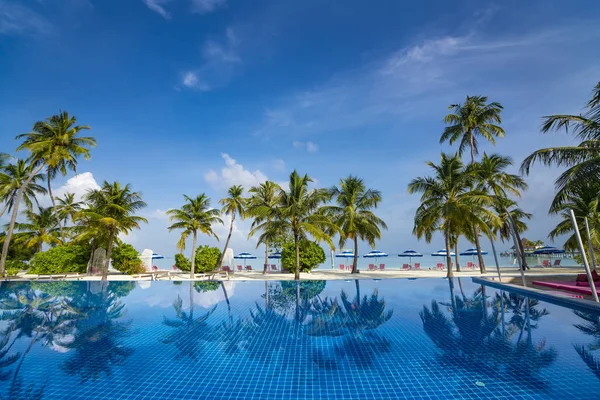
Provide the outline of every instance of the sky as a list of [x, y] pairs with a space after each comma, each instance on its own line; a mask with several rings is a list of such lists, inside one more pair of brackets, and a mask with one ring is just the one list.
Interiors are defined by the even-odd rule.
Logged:
[[[521, 1], [422, 1], [408, 5], [400, 1], [343, 2], [268, 0], [0, 0], [0, 151], [15, 154], [15, 136], [29, 131], [34, 123], [63, 109], [77, 116], [79, 124], [89, 125], [98, 143], [90, 161], [80, 160], [77, 173], [55, 179], [56, 195], [73, 192], [80, 196], [104, 181], [130, 183], [134, 190], [142, 192], [148, 207], [141, 212], [149, 221], [124, 239], [141, 250], [147, 248], [172, 257], [179, 233], [169, 231], [166, 210], [183, 205], [183, 195], [207, 194], [215, 207], [233, 183], [249, 187], [268, 179], [283, 183], [294, 168], [313, 177], [313, 187], [330, 187], [349, 175], [359, 175], [369, 187], [381, 190], [384, 198], [377, 211], [389, 227], [376, 247], [391, 254], [411, 247], [426, 253], [443, 247], [443, 239], [436, 235], [431, 243], [419, 242], [412, 234], [414, 214], [420, 197], [406, 193], [410, 179], [429, 173], [426, 160], [439, 161], [440, 152], [455, 149], [438, 143], [448, 105], [463, 102], [467, 95], [483, 95], [504, 105], [502, 125], [507, 135], [494, 146], [483, 144], [481, 150], [511, 156], [515, 162], [514, 173], [525, 156], [538, 148], [575, 143], [564, 131], [542, 135], [539, 129], [542, 115], [580, 112], [600, 78], [600, 53], [594, 51], [600, 38], [600, 2], [580, 0], [575, 8], [557, 0]], [[546, 215], [553, 195], [553, 181], [561, 171], [537, 165], [526, 179], [530, 187], [518, 204], [533, 215], [526, 238], [544, 240], [558, 220]], [[236, 222], [230, 247], [236, 252], [255, 251], [256, 241], [247, 237], [250, 221]], [[222, 247], [230, 223], [226, 217], [224, 226], [215, 226]], [[213, 239], [201, 238], [201, 244], [217, 244]]]

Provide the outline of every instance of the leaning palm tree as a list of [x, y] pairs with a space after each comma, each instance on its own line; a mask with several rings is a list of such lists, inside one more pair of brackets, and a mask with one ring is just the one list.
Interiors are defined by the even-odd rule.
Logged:
[[28, 209], [33, 207], [33, 202], [37, 202], [36, 195], [41, 195], [46, 194], [46, 189], [37, 183], [45, 179], [43, 174], [39, 173], [33, 176], [30, 182], [25, 187], [24, 185], [30, 175], [31, 167], [25, 160], [17, 160], [14, 164], [12, 163], [4, 166], [0, 171], [0, 202], [5, 204], [0, 212], [0, 217], [7, 211], [11, 211], [15, 203], [19, 189], [24, 186], [22, 199]]
[[56, 213], [58, 213], [60, 220], [66, 224], [68, 220], [75, 221], [77, 213], [81, 211], [82, 207], [82, 202], [76, 201], [75, 198], [75, 194], [67, 192], [63, 198], [56, 198], [57, 205], [55, 209]]
[[[453, 111], [444, 117], [444, 122], [448, 125], [445, 129], [440, 138], [440, 144], [448, 141], [450, 145], [460, 140], [458, 153], [461, 157], [468, 148], [470, 151], [471, 164], [475, 163], [475, 156], [479, 153], [478, 142], [478, 136], [495, 145], [495, 139], [504, 137], [504, 130], [500, 127], [501, 119], [500, 113], [503, 109], [502, 105], [497, 102], [487, 103], [488, 99], [486, 96], [467, 96], [464, 104], [451, 104], [448, 109]], [[485, 271], [485, 267], [481, 251], [478, 228], [474, 225], [473, 230], [473, 236], [478, 253], [478, 260], [481, 268]]]
[[186, 202], [180, 209], [171, 209], [166, 212], [169, 216], [172, 223], [169, 227], [169, 232], [176, 229], [183, 231], [177, 245], [178, 249], [183, 252], [186, 246], [186, 241], [190, 234], [193, 236], [190, 276], [192, 280], [195, 273], [195, 256], [198, 232], [212, 236], [218, 240], [218, 236], [213, 231], [211, 226], [215, 223], [223, 223], [219, 215], [219, 210], [210, 208], [210, 199], [204, 193], [193, 198], [183, 195]]
[[39, 207], [38, 212], [31, 209], [26, 210], [22, 214], [25, 218], [27, 222], [19, 222], [14, 225], [17, 232], [15, 235], [15, 243], [20, 243], [24, 245], [28, 248], [35, 248], [37, 252], [41, 252], [43, 244], [54, 246], [62, 243], [59, 237], [59, 233], [58, 226], [54, 217], [53, 209], [50, 207]]
[[223, 260], [230, 241], [236, 216], [239, 215], [241, 219], [244, 219], [245, 213], [246, 199], [243, 198], [243, 187], [240, 185], [234, 185], [229, 188], [228, 192], [228, 196], [218, 201], [220, 205], [222, 205], [221, 213], [231, 216], [229, 231], [224, 248], [217, 267], [222, 267]]
[[261, 231], [257, 244], [257, 248], [261, 244], [265, 244], [265, 262], [263, 274], [267, 273], [269, 252], [269, 246], [281, 234], [273, 229], [273, 222], [276, 218], [277, 206], [281, 189], [275, 182], [267, 181], [257, 186], [251, 188], [249, 191], [251, 195], [247, 202], [246, 215], [254, 217], [251, 229], [249, 233], [249, 238]]
[[[447, 270], [448, 278], [453, 276], [451, 265], [451, 235], [466, 224], [483, 228], [485, 227], [484, 217], [491, 212], [485, 208], [492, 204], [492, 200], [483, 190], [471, 189], [473, 185], [473, 175], [466, 168], [458, 155], [450, 156], [442, 152], [440, 164], [436, 165], [432, 162], [426, 162], [434, 171], [434, 176], [419, 177], [414, 179], [409, 183], [408, 190], [410, 194], [421, 193], [421, 203], [416, 212], [413, 232], [419, 239], [425, 236], [426, 242], [430, 242], [435, 231], [442, 230], [445, 241]], [[486, 270], [482, 269], [482, 273]]]
[[367, 241], [374, 249], [375, 245], [375, 240], [381, 238], [381, 229], [387, 229], [385, 222], [374, 214], [372, 210], [376, 208], [382, 199], [380, 191], [372, 189], [367, 189], [362, 179], [354, 176], [350, 176], [340, 180], [339, 187], [332, 187], [329, 191], [329, 195], [334, 198], [336, 205], [326, 206], [324, 209], [326, 213], [332, 220], [336, 227], [340, 228], [340, 236], [339, 245], [341, 249], [348, 239], [352, 240], [354, 245], [354, 253], [352, 273], [358, 273], [358, 240]]
[[300, 280], [300, 246], [301, 240], [306, 239], [310, 236], [316, 241], [324, 241], [333, 248], [330, 232], [338, 232], [340, 230], [324, 212], [323, 206], [330, 198], [329, 190], [323, 189], [309, 189], [308, 185], [313, 180], [307, 175], [301, 176], [294, 170], [290, 175], [288, 190], [280, 189], [277, 220], [273, 221], [273, 230], [279, 232], [290, 232], [294, 240], [296, 260], [295, 273], [295, 279]]
[[81, 212], [89, 223], [105, 233], [108, 238], [106, 257], [102, 273], [102, 279], [107, 280], [108, 268], [115, 239], [119, 233], [127, 233], [135, 229], [139, 229], [141, 221], [147, 223], [146, 219], [140, 216], [135, 215], [136, 212], [147, 206], [142, 199], [141, 193], [132, 191], [129, 184], [123, 186], [118, 182], [110, 183], [105, 181], [100, 189], [91, 190], [86, 194], [84, 199], [90, 206]]
[[[80, 131], [91, 129], [86, 125], [76, 125], [77, 119], [64, 110], [42, 121], [38, 121], [33, 127], [32, 132], [16, 136], [18, 140], [24, 138], [24, 142], [16, 150], [28, 150], [31, 154], [30, 159], [36, 164], [45, 165], [48, 191], [53, 207], [57, 208], [51, 187], [51, 181], [59, 172], [64, 177], [68, 170], [76, 171], [77, 159], [82, 156], [86, 159], [90, 159], [90, 148], [96, 146], [96, 140], [92, 137], [83, 137], [79, 135]], [[55, 215], [61, 232], [61, 239], [65, 240], [59, 215]]]
[[553, 115], [543, 117], [542, 133], [546, 133], [553, 130], [560, 130], [564, 128], [567, 133], [570, 128], [576, 139], [582, 141], [576, 146], [559, 146], [537, 150], [525, 159], [521, 166], [521, 172], [529, 174], [532, 165], [538, 162], [548, 166], [567, 168], [555, 182], [557, 191], [556, 198], [558, 198], [571, 190], [573, 186], [577, 186], [580, 182], [592, 180], [600, 181], [600, 81], [592, 90], [592, 98], [586, 105], [587, 111], [580, 115]]

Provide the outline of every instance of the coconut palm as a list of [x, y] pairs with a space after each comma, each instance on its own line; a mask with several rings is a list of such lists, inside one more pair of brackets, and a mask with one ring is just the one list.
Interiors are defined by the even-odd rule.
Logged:
[[281, 189], [275, 182], [267, 181], [257, 186], [251, 188], [249, 191], [251, 195], [247, 202], [246, 215], [254, 217], [251, 229], [249, 233], [249, 238], [261, 231], [257, 243], [257, 247], [261, 244], [265, 244], [265, 262], [263, 274], [267, 273], [268, 264], [269, 248], [271, 243], [281, 235], [273, 229], [273, 222], [276, 218], [277, 206]]
[[56, 204], [55, 210], [58, 214], [61, 221], [66, 225], [66, 224], [70, 218], [71, 222], [75, 221], [76, 215], [81, 211], [83, 203], [75, 200], [75, 194], [67, 192], [63, 198], [56, 198], [57, 206]]
[[[467, 225], [485, 228], [484, 218], [492, 213], [484, 207], [491, 206], [492, 200], [484, 191], [473, 189], [473, 174], [466, 170], [463, 163], [458, 155], [450, 156], [442, 152], [440, 164], [436, 165], [432, 162], [426, 162], [434, 171], [434, 176], [419, 177], [412, 180], [408, 185], [409, 194], [421, 193], [421, 203], [416, 212], [413, 232], [419, 238], [425, 237], [426, 241], [430, 242], [435, 231], [442, 230], [444, 237], [447, 254], [446, 258], [448, 277], [453, 276], [451, 265], [451, 235]], [[482, 273], [484, 271], [482, 263]]]
[[[470, 150], [471, 164], [475, 163], [475, 156], [479, 153], [477, 137], [480, 137], [495, 145], [495, 138], [500, 138], [504, 137], [504, 130], [498, 124], [502, 123], [500, 114], [503, 108], [499, 103], [495, 102], [487, 103], [488, 98], [484, 96], [467, 96], [464, 104], [452, 104], [448, 109], [453, 111], [444, 117], [444, 122], [448, 125], [445, 129], [440, 138], [440, 144], [448, 141], [451, 145], [456, 142], [460, 141], [458, 153], [461, 157], [468, 148]], [[481, 269], [486, 270], [480, 248], [478, 227], [473, 225], [473, 236], [478, 253], [478, 259]]]
[[204, 193], [193, 198], [183, 195], [186, 202], [180, 209], [171, 209], [166, 212], [169, 216], [172, 223], [169, 227], [169, 232], [176, 229], [183, 231], [176, 247], [181, 251], [185, 250], [186, 245], [186, 241], [190, 234], [193, 236], [190, 276], [193, 279], [195, 272], [195, 256], [198, 232], [208, 235], [213, 236], [218, 240], [218, 236], [212, 231], [212, 225], [216, 223], [223, 223], [219, 215], [219, 210], [210, 208], [210, 199]]
[[32, 207], [35, 201], [37, 205], [37, 200], [36, 195], [43, 195], [47, 192], [45, 188], [37, 183], [44, 180], [44, 174], [39, 173], [33, 176], [28, 185], [24, 186], [31, 172], [31, 166], [24, 160], [16, 160], [16, 162], [4, 166], [0, 171], [0, 202], [5, 203], [0, 213], [0, 217], [7, 211], [11, 211], [15, 203], [19, 189], [23, 186], [22, 200], [28, 208]]
[[[59, 172], [64, 177], [69, 170], [76, 172], [78, 158], [82, 156], [86, 159], [90, 159], [90, 148], [96, 146], [96, 140], [92, 137], [83, 137], [79, 135], [80, 131], [91, 129], [86, 125], [76, 125], [77, 119], [64, 110], [42, 121], [35, 122], [32, 132], [16, 136], [16, 139], [25, 139], [17, 150], [28, 150], [31, 154], [30, 158], [33, 164], [45, 165], [48, 191], [53, 207], [56, 207], [55, 201], [51, 187], [51, 181]], [[61, 239], [65, 240], [59, 215], [55, 215], [61, 232]]]
[[531, 219], [532, 214], [527, 213], [518, 207], [515, 201], [508, 198], [495, 198], [492, 210], [494, 215], [487, 219], [488, 231], [491, 245], [494, 252], [495, 250], [494, 240], [498, 238], [503, 241], [512, 241], [512, 231], [511, 224], [514, 222], [516, 230], [515, 234], [517, 237], [517, 243], [520, 247], [521, 261], [521, 265], [523, 269], [528, 269], [526, 256], [520, 235], [527, 230], [527, 224], [525, 221]]
[[229, 188], [228, 193], [228, 197], [219, 200], [219, 204], [223, 206], [220, 212], [231, 217], [228, 235], [218, 265], [219, 269], [222, 266], [223, 260], [230, 241], [236, 216], [238, 214], [242, 220], [245, 216], [246, 199], [243, 198], [243, 187], [240, 185], [234, 185]]
[[128, 233], [134, 229], [140, 229], [139, 223], [143, 222], [148, 223], [145, 218], [135, 215], [135, 213], [146, 206], [146, 203], [142, 200], [141, 193], [132, 191], [129, 184], [123, 186], [117, 181], [110, 183], [104, 180], [102, 188], [88, 191], [84, 198], [90, 206], [82, 211], [83, 217], [92, 227], [104, 233], [107, 237], [107, 250], [106, 259], [103, 267], [102, 276], [103, 281], [107, 279], [108, 270], [113, 244], [118, 234], [123, 233]]
[[526, 158], [521, 165], [521, 172], [529, 174], [531, 167], [536, 163], [564, 168], [566, 169], [555, 182], [557, 193], [557, 198], [570, 191], [573, 185], [577, 186], [580, 182], [592, 180], [600, 180], [600, 81], [592, 90], [592, 97], [586, 105], [587, 111], [580, 115], [553, 115], [543, 117], [543, 123], [541, 129], [543, 133], [564, 128], [567, 133], [570, 129], [576, 139], [582, 141], [576, 146], [561, 146], [539, 149]]
[[17, 232], [15, 235], [15, 242], [22, 243], [28, 248], [35, 248], [37, 252], [41, 251], [44, 244], [52, 246], [63, 243], [58, 236], [59, 232], [58, 226], [51, 207], [39, 207], [38, 212], [36, 212], [32, 209], [25, 210], [22, 214], [26, 219], [27, 222], [19, 222], [14, 225]]
[[371, 189], [367, 189], [362, 179], [354, 176], [350, 176], [340, 180], [339, 187], [332, 187], [329, 191], [329, 195], [334, 198], [337, 205], [325, 206], [324, 211], [331, 219], [340, 232], [339, 246], [342, 248], [348, 239], [353, 240], [354, 250], [354, 255], [352, 273], [358, 273], [358, 239], [365, 241], [374, 248], [375, 246], [375, 240], [381, 238], [381, 229], [387, 229], [385, 222], [374, 214], [372, 210], [376, 208], [382, 199], [381, 194], [378, 190]]
[[288, 190], [280, 189], [277, 218], [273, 223], [273, 228], [277, 233], [290, 232], [294, 241], [296, 258], [295, 279], [300, 280], [300, 244], [303, 239], [308, 240], [309, 236], [318, 241], [325, 241], [333, 249], [333, 245], [330, 234], [339, 230], [323, 210], [323, 205], [331, 198], [327, 189], [309, 189], [308, 185], [313, 180], [307, 175], [301, 176], [294, 170], [290, 175]]

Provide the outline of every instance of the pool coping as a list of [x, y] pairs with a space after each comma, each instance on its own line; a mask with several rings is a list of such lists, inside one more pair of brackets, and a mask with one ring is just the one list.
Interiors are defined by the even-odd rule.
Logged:
[[570, 308], [577, 308], [586, 311], [591, 311], [596, 313], [600, 313], [600, 303], [589, 300], [557, 296], [543, 290], [500, 282], [487, 278], [472, 277], [472, 283], [481, 284], [498, 289], [515, 292], [530, 297], [534, 297], [540, 300], [560, 306]]

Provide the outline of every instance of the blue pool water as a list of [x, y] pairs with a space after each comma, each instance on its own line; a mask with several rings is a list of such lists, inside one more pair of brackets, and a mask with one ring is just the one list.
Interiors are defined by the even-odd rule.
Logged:
[[449, 281], [444, 279], [404, 279], [313, 282], [244, 282], [151, 282], [110, 282], [105, 289], [100, 282], [3, 283], [0, 290], [0, 398], [5, 399], [421, 399], [533, 399], [600, 399], [600, 316], [554, 305], [477, 285], [466, 279]]

